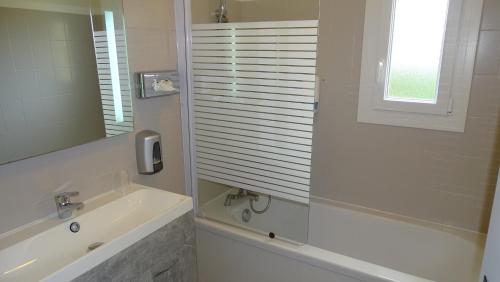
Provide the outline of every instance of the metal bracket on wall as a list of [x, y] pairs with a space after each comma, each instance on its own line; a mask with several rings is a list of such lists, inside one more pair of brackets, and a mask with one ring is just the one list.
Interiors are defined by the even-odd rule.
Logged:
[[314, 101], [314, 111], [316, 114], [319, 110], [319, 101], [320, 91], [322, 79], [318, 76], [316, 76], [315, 86]]

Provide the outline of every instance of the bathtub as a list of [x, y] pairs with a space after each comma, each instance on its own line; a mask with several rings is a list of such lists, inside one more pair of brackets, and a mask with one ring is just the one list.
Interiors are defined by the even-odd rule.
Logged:
[[[389, 281], [414, 282], [434, 281], [445, 282], [463, 282], [478, 281], [485, 239], [484, 235], [451, 228], [343, 204], [316, 199], [312, 200], [309, 213], [309, 225], [306, 245], [291, 240], [271, 239], [264, 233], [253, 232], [252, 222], [244, 223], [237, 217], [242, 206], [223, 207], [218, 199], [204, 205], [200, 210], [202, 217], [196, 218], [198, 242], [198, 259], [200, 282], [242, 282], [259, 281], [314, 282], [318, 281], [351, 282], [385, 282]], [[270, 209], [265, 215], [252, 215], [269, 226], [281, 221], [292, 222], [292, 218], [282, 218], [298, 216], [293, 211], [276, 213]], [[273, 206], [286, 205], [277, 199], [273, 199]]]

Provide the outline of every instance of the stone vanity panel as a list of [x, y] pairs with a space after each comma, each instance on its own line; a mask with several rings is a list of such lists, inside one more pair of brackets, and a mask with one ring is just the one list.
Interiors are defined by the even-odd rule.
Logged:
[[163, 227], [151, 234], [92, 269], [72, 281], [77, 282], [132, 281], [147, 282], [195, 282], [197, 278], [196, 251], [194, 220], [193, 212], [190, 212]]

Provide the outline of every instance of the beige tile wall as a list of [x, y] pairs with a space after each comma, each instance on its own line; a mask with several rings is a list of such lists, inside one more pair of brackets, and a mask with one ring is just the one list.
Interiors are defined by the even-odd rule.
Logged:
[[486, 0], [465, 134], [357, 123], [356, 119], [357, 111], [365, 0], [330, 0], [321, 1], [320, 20], [319, 74], [323, 80], [320, 93], [320, 108], [315, 127], [312, 178], [312, 196], [336, 200], [394, 213], [482, 232], [486, 231], [500, 158], [500, 0]]
[[[153, 176], [140, 176], [136, 174], [134, 134], [99, 141], [70, 149], [6, 165], [0, 167], [0, 233], [55, 212], [52, 198], [56, 190], [78, 190], [82, 195], [76, 200], [84, 200], [111, 189], [117, 185], [117, 179], [121, 171], [128, 171], [131, 179], [140, 183], [184, 194], [184, 181], [179, 96], [171, 96], [142, 101], [134, 98], [135, 130], [149, 129], [160, 131], [163, 139], [163, 152], [166, 166], [162, 172]], [[172, 69], [176, 67], [176, 51], [173, 11], [173, 0], [124, 0], [124, 5], [127, 28], [130, 65], [131, 71]]]
[[251, 21], [272, 21], [299, 20], [309, 20], [318, 19], [320, 5], [319, 4], [320, 0], [269, 0], [265, 1], [253, 1], [241, 2], [241, 10], [239, 20], [244, 22]]
[[[129, 48], [129, 62], [132, 72], [162, 70], [177, 70], [177, 51], [174, 9], [174, 0], [148, 0], [144, 1], [124, 0], [124, 5]], [[154, 177], [138, 175], [134, 178], [141, 183], [155, 187], [164, 187], [175, 192], [184, 193], [184, 171], [182, 143], [180, 95], [143, 100], [135, 99], [134, 110], [136, 120], [135, 127], [139, 129], [151, 129], [162, 133], [163, 155], [166, 160], [164, 170]], [[134, 155], [132, 159], [135, 167], [135, 150], [133, 146], [130, 150]]]
[[211, 13], [214, 9], [211, 5], [211, 1], [207, 0], [191, 0], [191, 14], [192, 22], [193, 24], [206, 23], [215, 22], [214, 17]]

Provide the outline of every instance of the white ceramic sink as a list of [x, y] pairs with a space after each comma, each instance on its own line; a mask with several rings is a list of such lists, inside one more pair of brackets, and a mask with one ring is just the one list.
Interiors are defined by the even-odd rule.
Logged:
[[[132, 184], [119, 192], [115, 191], [107, 193], [86, 202], [84, 208], [76, 213], [74, 218], [64, 221], [54, 218], [50, 218], [28, 226], [13, 233], [4, 235], [0, 239], [0, 281], [67, 281], [75, 278], [165, 225], [193, 209], [192, 198], [135, 184]], [[78, 222], [81, 228], [79, 232], [73, 234], [68, 227], [73, 222]], [[90, 245], [99, 242], [105, 243], [92, 251], [87, 250]]]

